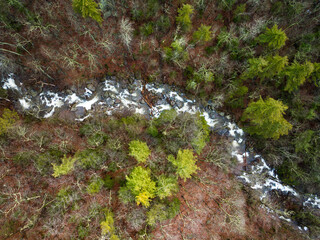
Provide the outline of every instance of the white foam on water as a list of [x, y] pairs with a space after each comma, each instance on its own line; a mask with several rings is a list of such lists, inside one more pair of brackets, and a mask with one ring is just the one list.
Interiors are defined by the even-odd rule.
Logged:
[[213, 128], [217, 123], [218, 120], [210, 118], [209, 114], [206, 112], [204, 112], [200, 115], [204, 117], [208, 125]]
[[4, 79], [3, 89], [13, 89], [19, 91], [20, 91], [19, 87], [16, 84], [14, 79], [13, 78], [13, 74], [9, 74], [7, 79], [5, 81]]
[[22, 108], [25, 110], [29, 109], [31, 105], [31, 100], [27, 98], [21, 98], [23, 99], [19, 99], [19, 102]]
[[117, 88], [113, 85], [111, 84], [115, 84], [115, 82], [110, 80], [106, 80], [105, 83], [105, 88], [104, 86], [103, 91], [110, 91], [116, 93], [118, 93], [119, 92]]
[[76, 105], [76, 107], [83, 107], [87, 110], [89, 110], [93, 107], [91, 106], [98, 101], [99, 101], [99, 97], [97, 96], [96, 95], [93, 99], [86, 101], [84, 101]]
[[68, 104], [78, 103], [76, 102], [81, 102], [82, 100], [74, 93], [71, 95], [67, 95], [69, 96], [65, 97], [64, 101], [70, 103]]
[[87, 97], [89, 97], [94, 93], [92, 91], [87, 88], [85, 88], [85, 93], [83, 94]]

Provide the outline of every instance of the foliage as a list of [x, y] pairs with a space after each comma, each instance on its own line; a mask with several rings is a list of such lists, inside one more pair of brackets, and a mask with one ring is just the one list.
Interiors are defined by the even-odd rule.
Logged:
[[238, 0], [218, 0], [218, 5], [219, 7], [224, 9], [225, 10], [231, 10], [233, 6], [236, 2]]
[[115, 183], [114, 179], [109, 175], [107, 175], [103, 178], [104, 186], [105, 187], [108, 189], [112, 189]]
[[0, 135], [5, 134], [8, 130], [8, 129], [12, 127], [19, 118], [17, 113], [14, 111], [8, 110], [10, 109], [5, 108], [1, 117], [0, 118]]
[[295, 150], [296, 152], [300, 152], [304, 151], [304, 152], [308, 153], [310, 149], [312, 146], [311, 142], [314, 134], [315, 132], [311, 130], [306, 130], [298, 135], [295, 140]]
[[320, 63], [313, 63], [314, 67], [314, 68], [313, 72], [311, 76], [313, 81], [315, 85], [315, 86], [319, 87], [320, 85]]
[[191, 177], [191, 174], [193, 174], [199, 169], [196, 165], [197, 157], [195, 156], [194, 155], [192, 150], [188, 149], [182, 149], [184, 150], [179, 149], [176, 159], [173, 155], [168, 155], [168, 161], [172, 163], [176, 168], [176, 171], [177, 175], [185, 180]]
[[147, 169], [140, 166], [138, 166], [133, 169], [130, 175], [125, 177], [127, 181], [126, 185], [136, 198], [136, 201], [139, 206], [140, 202], [143, 206], [148, 207], [150, 204], [151, 199], [155, 197], [156, 189], [156, 184], [151, 178], [150, 173], [150, 169]]
[[90, 169], [88, 168], [96, 169], [100, 169], [105, 159], [103, 158], [102, 153], [96, 150], [90, 149], [84, 149], [86, 150], [76, 152], [75, 156], [73, 156], [77, 159], [77, 163], [82, 167], [80, 168]]
[[198, 30], [193, 33], [193, 39], [194, 41], [203, 43], [211, 40], [212, 38], [212, 31], [210, 31], [211, 27], [212, 26], [207, 26], [203, 24], [201, 24], [201, 25], [198, 29]]
[[242, 117], [242, 121], [250, 120], [250, 126], [246, 129], [248, 129], [249, 133], [259, 135], [265, 138], [269, 138], [278, 139], [282, 135], [288, 134], [288, 131], [292, 129], [292, 125], [284, 119], [283, 115], [285, 111], [288, 107], [280, 101], [269, 98], [265, 101], [261, 98], [255, 102], [251, 102], [245, 110]]
[[160, 31], [164, 33], [170, 28], [171, 24], [170, 20], [168, 16], [161, 15], [157, 20], [155, 24], [158, 31]]
[[145, 36], [147, 37], [147, 36], [151, 35], [154, 31], [154, 26], [153, 22], [150, 22], [146, 23], [142, 26], [140, 28], [141, 33]]
[[154, 226], [157, 222], [160, 222], [165, 220], [174, 218], [179, 212], [180, 210], [180, 204], [181, 204], [178, 198], [174, 198], [171, 202], [157, 203], [153, 205], [147, 213], [147, 221], [148, 225]]
[[161, 199], [163, 199], [167, 197], [172, 196], [172, 194], [178, 191], [179, 189], [178, 185], [177, 178], [173, 177], [168, 177], [163, 174], [164, 175], [160, 175], [157, 180], [157, 196]]
[[199, 115], [201, 114], [196, 114], [180, 113], [179, 116], [174, 109], [163, 111], [160, 115], [154, 122], [158, 130], [161, 135], [163, 141], [168, 150], [172, 153], [176, 153], [179, 148], [188, 147], [191, 139], [191, 146], [195, 149], [197, 153], [201, 153], [202, 149], [206, 144], [209, 134], [209, 128], [204, 118]]
[[115, 230], [113, 214], [109, 209], [105, 209], [105, 220], [100, 223], [101, 232], [103, 236], [109, 236], [111, 240], [119, 240], [118, 236], [115, 234]]
[[248, 60], [249, 66], [242, 76], [242, 77], [246, 79], [250, 78], [259, 77], [262, 81], [266, 78], [272, 78], [275, 76], [279, 75], [288, 63], [288, 59], [286, 56], [282, 57], [278, 55], [274, 56], [269, 56], [265, 59], [261, 57], [257, 58], [252, 58]]
[[58, 216], [65, 213], [70, 206], [77, 203], [78, 200], [80, 200], [79, 194], [69, 187], [63, 187], [65, 188], [61, 188], [57, 194], [56, 198], [50, 206], [49, 211], [51, 215]]
[[230, 90], [226, 100], [226, 104], [231, 107], [234, 108], [242, 108], [244, 105], [244, 98], [245, 96], [248, 92], [248, 87], [242, 85], [241, 81], [235, 81], [233, 84], [234, 88]]
[[227, 31], [224, 27], [220, 32], [218, 36], [217, 37], [218, 42], [217, 43], [217, 47], [223, 47], [223, 45], [226, 49], [231, 50], [238, 47], [239, 45], [239, 39], [235, 36], [233, 32], [229, 31]]
[[72, 5], [74, 10], [82, 15], [83, 18], [89, 17], [101, 24], [102, 20], [103, 22], [101, 15], [101, 11], [98, 7], [98, 4], [93, 0], [72, 0]]
[[239, 4], [235, 10], [234, 9], [233, 16], [234, 14], [233, 20], [236, 24], [237, 23], [244, 21], [248, 19], [248, 16], [244, 14], [246, 11], [246, 3], [242, 4]]
[[135, 201], [135, 197], [132, 192], [127, 186], [123, 186], [122, 188], [121, 186], [118, 192], [119, 198], [122, 203], [127, 204]]
[[271, 29], [269, 28], [266, 29], [264, 33], [258, 36], [257, 41], [261, 43], [267, 44], [270, 48], [275, 49], [279, 49], [285, 45], [285, 41], [288, 39], [285, 33], [282, 29], [278, 29], [278, 27], [276, 23]]
[[187, 50], [186, 47], [187, 43], [185, 39], [182, 37], [180, 38], [175, 38], [170, 47], [164, 47], [164, 58], [168, 61], [172, 61], [178, 65], [179, 66], [180, 66], [186, 61], [189, 59], [189, 55]]
[[301, 85], [305, 82], [306, 78], [308, 78], [311, 74], [313, 72], [314, 68], [313, 64], [308, 61], [304, 64], [300, 64], [296, 62], [293, 63], [284, 70], [283, 74], [286, 78], [286, 85], [284, 89], [284, 90], [289, 92], [290, 93], [295, 90]]
[[87, 187], [87, 192], [90, 194], [95, 194], [99, 192], [100, 192], [100, 191], [104, 184], [104, 181], [99, 177], [94, 177], [90, 182], [88, 186]]
[[157, 137], [159, 133], [157, 127], [153, 124], [151, 124], [147, 129], [147, 133], [151, 135], [153, 137]]
[[151, 152], [149, 148], [145, 142], [142, 142], [138, 140], [134, 140], [129, 143], [129, 155], [133, 157], [140, 163], [146, 162], [147, 159], [151, 153]]
[[111, 16], [117, 16], [116, 1], [117, 0], [100, 0], [100, 1], [99, 5], [102, 11], [103, 15], [105, 19]]
[[261, 57], [257, 58], [252, 58], [248, 60], [249, 66], [245, 73], [241, 76], [245, 79], [253, 78], [257, 76], [261, 75], [264, 73], [264, 69], [268, 66], [268, 61]]
[[187, 31], [188, 30], [191, 28], [191, 21], [190, 17], [194, 10], [192, 6], [188, 4], [183, 4], [183, 6], [182, 7], [178, 9], [178, 16], [176, 18], [177, 23], [181, 26], [182, 29]]
[[56, 177], [60, 177], [62, 175], [66, 175], [70, 173], [74, 168], [74, 164], [77, 159], [74, 157], [66, 157], [66, 155], [64, 155], [63, 159], [62, 157], [62, 161], [61, 165], [58, 165], [54, 163], [52, 163], [53, 168], [54, 172], [52, 175], [52, 176]]

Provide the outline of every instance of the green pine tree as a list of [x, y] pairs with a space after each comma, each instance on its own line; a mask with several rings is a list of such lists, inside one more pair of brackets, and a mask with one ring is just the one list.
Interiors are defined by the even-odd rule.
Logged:
[[196, 42], [204, 43], [211, 40], [212, 38], [212, 31], [210, 31], [211, 27], [212, 26], [207, 26], [203, 24], [201, 24], [201, 25], [198, 29], [198, 30], [193, 33], [193, 40]]
[[290, 94], [293, 90], [297, 90], [299, 86], [303, 84], [307, 78], [311, 75], [314, 70], [314, 65], [310, 62], [308, 61], [304, 64], [300, 64], [296, 62], [293, 63], [284, 70], [283, 74], [286, 78], [287, 81], [284, 90], [289, 92]]
[[190, 30], [192, 24], [191, 21], [190, 17], [194, 10], [192, 6], [188, 4], [183, 4], [183, 6], [182, 7], [178, 9], [178, 16], [176, 18], [177, 23], [181, 26], [182, 29], [187, 31]]
[[98, 4], [93, 0], [72, 0], [72, 5], [74, 10], [83, 16], [84, 18], [89, 17], [96, 21], [100, 24], [103, 21], [101, 15], [101, 11], [98, 7]]
[[285, 45], [285, 41], [288, 39], [285, 33], [282, 29], [278, 29], [278, 27], [276, 23], [272, 28], [267, 28], [265, 32], [265, 33], [262, 34], [258, 36], [257, 40], [261, 43], [266, 44], [271, 48], [274, 49], [279, 49]]
[[284, 119], [283, 115], [285, 111], [288, 107], [281, 102], [272, 98], [268, 98], [265, 102], [261, 97], [258, 101], [250, 103], [248, 107], [244, 111], [242, 118], [243, 121], [248, 120], [250, 121], [250, 125], [247, 128], [248, 132], [252, 134], [256, 134], [261, 136], [265, 138], [269, 138], [278, 139], [282, 135], [287, 135], [288, 131], [292, 129], [292, 125]]
[[248, 79], [260, 76], [264, 73], [265, 69], [268, 65], [268, 61], [261, 57], [257, 58], [252, 58], [248, 60], [249, 67], [248, 68], [242, 75], [243, 80], [244, 79]]
[[264, 68], [262, 73], [260, 77], [262, 80], [266, 78], [272, 78], [276, 76], [284, 69], [287, 64], [288, 66], [288, 57], [286, 56], [282, 57], [278, 55], [274, 56], [271, 56], [267, 57], [266, 61], [268, 62], [268, 65]]

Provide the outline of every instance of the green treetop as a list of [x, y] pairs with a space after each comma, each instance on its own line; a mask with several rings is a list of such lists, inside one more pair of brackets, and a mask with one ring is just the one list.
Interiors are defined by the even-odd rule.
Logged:
[[314, 65], [310, 62], [308, 61], [304, 64], [300, 64], [296, 62], [293, 63], [285, 69], [283, 73], [286, 77], [287, 82], [285, 87], [284, 90], [290, 92], [290, 93], [294, 90], [298, 89], [298, 87], [304, 83], [306, 79], [306, 78], [310, 76], [314, 70]]
[[89, 17], [90, 17], [96, 21], [100, 24], [102, 22], [101, 11], [98, 7], [98, 4], [93, 0], [72, 0], [72, 5], [74, 10], [83, 16], [84, 18]]
[[179, 149], [176, 159], [173, 155], [169, 155], [168, 158], [168, 160], [176, 167], [176, 171], [179, 177], [183, 178], [185, 182], [186, 179], [191, 177], [191, 173], [192, 174], [196, 172], [198, 168], [195, 163], [196, 163], [197, 159], [196, 156], [193, 155], [193, 151], [189, 149], [185, 149], [183, 150]]
[[146, 161], [149, 156], [151, 152], [149, 148], [145, 142], [142, 142], [138, 140], [134, 140], [129, 143], [129, 151], [130, 151], [129, 155], [134, 157], [139, 163], [143, 162], [147, 162]]
[[242, 118], [243, 121], [248, 120], [250, 121], [250, 125], [247, 129], [249, 133], [259, 135], [265, 138], [269, 138], [278, 139], [282, 135], [288, 134], [288, 131], [292, 129], [292, 125], [284, 119], [283, 115], [285, 111], [288, 107], [281, 102], [272, 98], [268, 98], [265, 102], [261, 97], [258, 101], [250, 103], [248, 107], [244, 111]]
[[245, 73], [241, 76], [245, 79], [253, 78], [263, 74], [264, 73], [264, 69], [268, 66], [268, 61], [261, 57], [257, 58], [252, 58], [248, 60], [249, 67], [248, 68]]
[[177, 23], [181, 26], [183, 30], [189, 30], [191, 27], [191, 21], [190, 17], [194, 10], [192, 6], [188, 4], [183, 4], [183, 6], [182, 7], [178, 9], [178, 16], [176, 18]]
[[288, 39], [285, 33], [282, 29], [278, 29], [278, 27], [276, 23], [272, 28], [267, 28], [265, 32], [265, 33], [262, 34], [258, 36], [257, 40], [261, 43], [266, 44], [271, 48], [274, 49], [279, 49], [285, 45], [285, 41]]
[[198, 29], [198, 30], [193, 33], [193, 37], [194, 41], [203, 43], [211, 40], [212, 38], [212, 31], [210, 31], [211, 27], [212, 26], [207, 26], [203, 24], [201, 24], [201, 25]]
[[150, 204], [151, 199], [155, 197], [156, 189], [156, 184], [151, 178], [150, 174], [150, 169], [147, 169], [140, 166], [134, 168], [130, 175], [126, 177], [128, 190], [129, 189], [131, 191], [136, 198], [136, 201], [139, 206], [140, 202], [143, 206], [148, 207]]

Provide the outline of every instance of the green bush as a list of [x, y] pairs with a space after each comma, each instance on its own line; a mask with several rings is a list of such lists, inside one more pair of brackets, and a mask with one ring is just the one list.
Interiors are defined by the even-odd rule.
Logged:
[[245, 15], [246, 9], [246, 3], [242, 4], [239, 4], [235, 10], [233, 12], [233, 20], [236, 24], [237, 23], [248, 20], [248, 15]]
[[164, 175], [160, 175], [157, 180], [157, 193], [156, 191], [157, 196], [161, 199], [172, 196], [175, 193], [179, 190], [177, 179], [176, 177], [168, 177]]
[[118, 194], [119, 195], [119, 199], [122, 203], [126, 204], [131, 203], [135, 201], [135, 197], [132, 192], [127, 186], [122, 186], [124, 187], [120, 187]]
[[186, 31], [190, 29], [192, 25], [190, 17], [194, 10], [192, 6], [188, 4], [183, 4], [183, 6], [182, 7], [178, 9], [178, 15], [176, 18], [177, 24], [181, 26], [182, 29]]
[[174, 218], [180, 211], [180, 207], [181, 203], [178, 198], [174, 198], [171, 202], [157, 203], [150, 207], [149, 211], [147, 213], [147, 224], [153, 226], [157, 223], [165, 220]]
[[100, 192], [100, 191], [104, 185], [104, 181], [99, 177], [94, 177], [90, 182], [88, 186], [87, 187], [87, 193], [88, 193], [92, 195], [97, 193]]
[[304, 64], [300, 64], [296, 62], [293, 63], [284, 70], [283, 74], [286, 78], [286, 84], [284, 90], [289, 92], [290, 93], [295, 90], [297, 90], [299, 86], [303, 84], [306, 80], [312, 73], [314, 69], [314, 68], [313, 64], [308, 61]]
[[12, 127], [19, 118], [17, 113], [14, 111], [8, 110], [10, 109], [5, 108], [1, 117], [0, 118], [0, 135], [7, 133], [8, 129]]
[[156, 25], [156, 29], [161, 32], [166, 33], [170, 28], [171, 24], [170, 20], [168, 16], [161, 15], [157, 20], [155, 24]]
[[250, 126], [246, 128], [250, 134], [256, 134], [265, 138], [269, 138], [278, 139], [282, 135], [287, 135], [292, 128], [291, 124], [285, 120], [283, 116], [285, 111], [288, 107], [281, 102], [273, 99], [274, 98], [268, 98], [265, 102], [261, 97], [257, 102], [251, 102], [245, 110], [242, 117], [242, 121], [250, 120]]
[[84, 18], [89, 17], [96, 21], [97, 21], [100, 25], [103, 20], [101, 16], [101, 11], [98, 7], [98, 4], [93, 0], [72, 0], [72, 3], [73, 9], [84, 17]]
[[151, 152], [149, 148], [145, 142], [142, 142], [138, 140], [134, 140], [129, 143], [129, 155], [135, 158], [139, 163], [146, 162], [146, 161], [151, 153]]
[[81, 168], [90, 169], [88, 168], [96, 169], [100, 169], [102, 166], [105, 160], [105, 159], [102, 155], [102, 153], [96, 150], [90, 149], [84, 149], [86, 150], [76, 152], [75, 156], [74, 156], [77, 160], [77, 161]]
[[115, 230], [113, 214], [109, 209], [105, 209], [105, 220], [100, 223], [101, 232], [103, 236], [108, 236], [110, 240], [120, 240], [118, 236], [115, 234]]
[[274, 49], [279, 49], [285, 45], [285, 41], [288, 39], [285, 33], [282, 29], [278, 29], [278, 27], [276, 24], [270, 29], [271, 28], [267, 28], [265, 32], [262, 34], [258, 36], [257, 41], [260, 43], [267, 44], [269, 48]]
[[129, 176], [125, 176], [127, 181], [126, 185], [131, 192], [132, 192], [136, 199], [136, 201], [139, 206], [140, 202], [143, 206], [148, 207], [150, 204], [151, 199], [155, 197], [156, 189], [156, 184], [151, 178], [150, 173], [151, 175], [150, 169], [147, 169], [140, 166], [138, 166], [133, 169]]
[[114, 179], [109, 175], [107, 175], [103, 178], [104, 186], [105, 187], [108, 189], [112, 189], [115, 183]]
[[147, 23], [146, 23], [142, 26], [140, 27], [140, 31], [142, 34], [143, 35], [147, 37], [147, 36], [151, 35], [154, 31], [154, 26], [153, 22], [149, 22]]
[[168, 161], [172, 163], [175, 166], [177, 175], [183, 179], [186, 180], [186, 179], [191, 177], [191, 174], [194, 174], [199, 169], [196, 165], [197, 157], [195, 156], [194, 155], [192, 150], [188, 149], [183, 149], [185, 150], [179, 150], [176, 158], [172, 155], [168, 155]]
[[304, 152], [308, 153], [310, 149], [311, 147], [312, 149], [312, 143], [311, 143], [313, 136], [315, 132], [311, 130], [306, 130], [298, 135], [295, 140], [295, 152]]
[[186, 49], [187, 42], [186, 41], [184, 38], [176, 38], [172, 43], [170, 47], [164, 47], [164, 57], [166, 61], [171, 61], [175, 63], [179, 66], [181, 67], [183, 63], [189, 59], [189, 54], [187, 50]]
[[198, 30], [193, 33], [193, 40], [196, 42], [204, 43], [208, 41], [212, 40], [212, 36], [213, 32], [211, 30], [210, 32], [211, 26], [207, 26], [203, 24], [201, 24], [201, 25], [198, 29]]
[[52, 163], [54, 173], [51, 175], [55, 177], [60, 177], [62, 175], [66, 175], [70, 173], [74, 168], [74, 164], [77, 159], [74, 157], [66, 157], [66, 155], [62, 158], [62, 162], [61, 165], [58, 165], [54, 163]]

